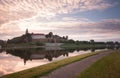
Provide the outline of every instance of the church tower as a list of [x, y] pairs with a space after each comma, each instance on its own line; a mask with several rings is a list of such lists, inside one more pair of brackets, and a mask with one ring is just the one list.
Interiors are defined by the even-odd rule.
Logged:
[[28, 29], [26, 29], [26, 33], [24, 34], [28, 34]]

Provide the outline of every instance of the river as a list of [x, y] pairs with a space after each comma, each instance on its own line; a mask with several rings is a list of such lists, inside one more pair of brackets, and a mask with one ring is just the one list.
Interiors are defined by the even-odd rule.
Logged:
[[25, 49], [12, 49], [0, 50], [0, 76], [7, 74], [12, 73], [23, 70], [37, 66], [38, 66], [49, 63], [63, 59], [73, 56], [74, 56], [87, 53], [92, 52], [104, 50], [106, 50], [106, 48], [90, 49], [86, 48], [80, 49], [66, 49], [68, 50], [61, 49], [57, 50], [51, 49], [35, 48], [25, 48], [27, 49], [23, 48]]

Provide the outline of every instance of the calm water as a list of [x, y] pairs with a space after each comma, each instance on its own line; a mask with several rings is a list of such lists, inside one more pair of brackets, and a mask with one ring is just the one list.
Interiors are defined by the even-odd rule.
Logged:
[[[74, 56], [86, 53], [93, 52], [96, 50], [94, 49], [86, 49], [88, 48], [80, 49], [75, 50], [77, 49], [62, 50], [60, 49], [61, 50], [47, 49], [42, 49], [36, 48], [38, 49], [12, 49], [4, 50], [0, 50], [0, 76], [10, 73], [16, 72], [22, 70], [30, 68], [41, 65], [45, 64], [59, 60], [73, 56]], [[96, 49], [97, 51], [100, 50], [105, 50], [105, 48], [100, 48], [102, 49]]]

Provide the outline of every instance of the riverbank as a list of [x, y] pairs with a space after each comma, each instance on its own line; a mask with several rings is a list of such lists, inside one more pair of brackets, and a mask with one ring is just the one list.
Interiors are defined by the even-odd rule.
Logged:
[[[65, 66], [55, 70], [47, 75], [40, 77], [38, 78], [76, 78], [77, 75], [81, 72], [88, 68], [88, 67], [94, 63], [98, 60], [116, 51], [114, 50], [106, 50], [108, 51], [104, 51], [97, 54], [93, 56], [88, 57], [76, 62]], [[97, 77], [92, 77], [95, 78]], [[83, 76], [82, 78], [84, 78]]]
[[94, 52], [94, 49], [103, 49], [107, 48], [110, 49], [119, 48], [120, 46], [116, 46], [110, 45], [109, 46], [105, 44], [82, 44], [78, 43], [80, 44], [76, 43], [48, 43], [34, 42], [30, 42], [28, 43], [13, 44], [7, 44], [6, 47], [3, 48], [10, 49], [15, 49], [30, 48], [42, 48], [53, 49], [57, 50], [55, 49], [84, 49], [82, 50], [86, 49], [84, 50], [88, 49], [92, 49]]
[[82, 49], [87, 48], [105, 48], [107, 46], [103, 44], [93, 44], [95, 45], [91, 44], [81, 44], [69, 43], [65, 43], [61, 45], [62, 48], [67, 49], [77, 49], [78, 48], [79, 49], [84, 48]]
[[80, 60], [87, 57], [97, 54], [99, 53], [95, 52], [93, 53], [89, 53], [85, 54], [72, 57], [65, 59], [55, 62], [40, 66], [36, 67], [26, 70], [18, 72], [12, 74], [6, 75], [0, 78], [27, 78], [25, 77], [30, 78], [36, 78], [36, 77], [45, 75], [54, 70], [69, 64]]
[[101, 59], [96, 62], [91, 66], [83, 72], [81, 73], [80, 74], [77, 78], [120, 78], [120, 66], [119, 68], [120, 64], [120, 50], [119, 50], [115, 52], [110, 54], [110, 55], [107, 56]]
[[60, 46], [64, 43], [47, 43], [33, 42], [29, 42], [31, 43], [27, 43], [13, 44], [7, 44], [5, 48], [8, 49], [18, 49], [31, 48], [42, 48], [53, 49], [57, 49], [62, 48]]

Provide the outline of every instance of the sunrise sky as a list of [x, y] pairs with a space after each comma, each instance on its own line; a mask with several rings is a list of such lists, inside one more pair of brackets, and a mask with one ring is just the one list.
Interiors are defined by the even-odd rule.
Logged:
[[40, 33], [44, 33], [46, 34], [50, 32], [51, 31], [56, 34], [59, 35], [63, 36], [64, 35], [68, 35], [70, 39], [79, 40], [88, 40], [93, 39], [97, 41], [120, 41], [120, 0], [0, 0], [0, 39], [6, 40], [18, 36], [22, 35], [25, 31], [27, 27], [29, 30], [29, 32]]

